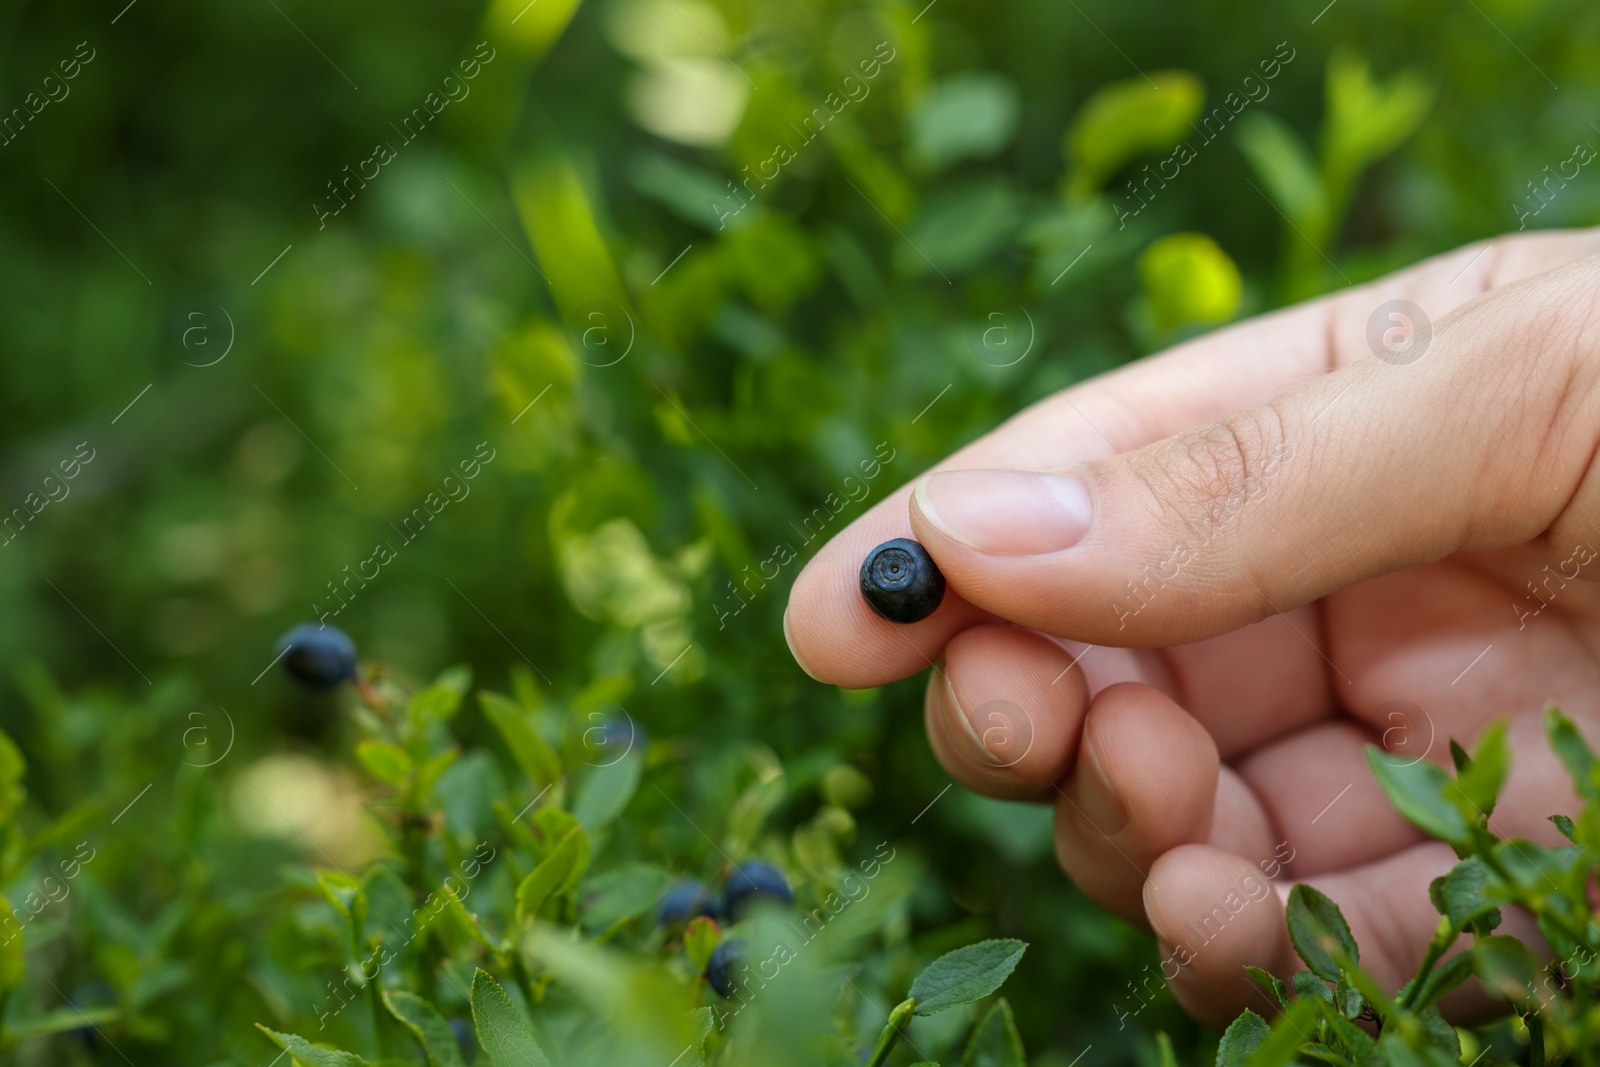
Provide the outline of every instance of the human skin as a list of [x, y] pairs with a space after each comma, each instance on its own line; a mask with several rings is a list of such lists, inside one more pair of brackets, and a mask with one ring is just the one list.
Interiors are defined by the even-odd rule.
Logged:
[[[1596, 742], [1600, 734], [1600, 470], [1591, 469], [1600, 436], [1600, 230], [1513, 236], [1462, 248], [1388, 277], [1228, 328], [1078, 385], [1031, 407], [897, 491], [822, 547], [794, 582], [784, 626], [795, 659], [814, 679], [849, 688], [876, 686], [932, 668], [924, 708], [931, 747], [954, 778], [982, 794], [1054, 804], [1057, 854], [1066, 873], [1101, 906], [1154, 930], [1165, 958], [1186, 959], [1169, 985], [1187, 1011], [1214, 1025], [1268, 1005], [1243, 977], [1246, 963], [1286, 975], [1298, 967], [1283, 926], [1283, 902], [1293, 881], [1308, 881], [1340, 904], [1361, 946], [1363, 963], [1391, 990], [1411, 976], [1438, 921], [1426, 885], [1456, 860], [1393, 813], [1364, 762], [1362, 745], [1379, 744], [1396, 763], [1423, 757], [1448, 765], [1447, 740], [1470, 744], [1495, 719], [1509, 718], [1514, 768], [1489, 827], [1498, 834], [1561, 843], [1546, 816], [1575, 811], [1576, 799], [1542, 736], [1542, 709], [1554, 701]], [[855, 589], [861, 560], [875, 544], [906, 535], [922, 541], [950, 583], [944, 602], [928, 620], [902, 627], [876, 617]], [[1367, 333], [1375, 311], [1392, 299], [1411, 300], [1433, 321], [1420, 358], [1375, 358]], [[1276, 873], [1276, 893], [1204, 925], [1246, 876]], [[1469, 987], [1445, 1005], [1458, 1018], [1485, 1010], [1490, 998]], [[1538, 943], [1526, 917], [1508, 913], [1505, 930]]]

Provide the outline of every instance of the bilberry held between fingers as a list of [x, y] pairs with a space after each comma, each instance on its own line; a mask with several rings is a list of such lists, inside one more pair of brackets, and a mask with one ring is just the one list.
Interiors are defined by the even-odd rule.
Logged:
[[280, 638], [276, 646], [277, 653], [282, 656], [285, 669], [303, 687], [318, 692], [330, 690], [356, 676], [357, 664], [355, 644], [349, 636], [335, 627], [306, 623], [294, 627]]
[[923, 546], [913, 539], [896, 538], [879, 545], [868, 554], [861, 566], [860, 585], [863, 600], [881, 617], [892, 622], [906, 624], [918, 622], [930, 616], [941, 603], [946, 587], [945, 579]]

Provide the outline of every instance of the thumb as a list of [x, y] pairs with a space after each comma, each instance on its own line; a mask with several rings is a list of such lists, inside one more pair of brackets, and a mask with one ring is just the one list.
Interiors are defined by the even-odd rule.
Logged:
[[1022, 625], [1097, 644], [1164, 645], [1208, 637], [1310, 601], [1354, 582], [1442, 558], [1459, 550], [1503, 547], [1545, 538], [1554, 558], [1590, 564], [1600, 543], [1600, 474], [1589, 469], [1600, 433], [1600, 331], [1595, 326], [1600, 260], [1587, 260], [1484, 295], [1416, 336], [1405, 350], [1389, 350], [1319, 378], [1268, 403], [1128, 453], [1058, 471], [945, 471], [919, 482], [910, 505], [913, 529], [963, 599]]

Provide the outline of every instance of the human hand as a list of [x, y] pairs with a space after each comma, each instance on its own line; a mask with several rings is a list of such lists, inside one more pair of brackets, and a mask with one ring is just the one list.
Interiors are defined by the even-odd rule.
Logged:
[[[879, 504], [820, 550], [795, 581], [784, 623], [791, 650], [813, 678], [845, 687], [877, 686], [933, 666], [925, 704], [930, 745], [954, 778], [983, 794], [1054, 803], [1061, 866], [1094, 901], [1155, 931], [1173, 994], [1196, 1017], [1221, 1025], [1245, 1008], [1270, 1009], [1242, 972], [1247, 963], [1285, 975], [1297, 968], [1283, 925], [1283, 903], [1292, 880], [1315, 884], [1343, 908], [1374, 976], [1392, 990], [1413, 974], [1437, 922], [1426, 884], [1455, 863], [1449, 847], [1426, 839], [1391, 809], [1362, 759], [1362, 745], [1379, 742], [1395, 761], [1448, 760], [1447, 740], [1469, 744], [1493, 719], [1510, 717], [1514, 769], [1489, 827], [1502, 836], [1559, 842], [1546, 816], [1575, 809], [1567, 778], [1545, 745], [1539, 713], [1552, 701], [1600, 739], [1600, 588], [1600, 484], [1591, 464], [1600, 440], [1600, 257], [1600, 230], [1507, 238], [1462, 249], [1379, 281], [1243, 323], [1079, 385], [1031, 407]], [[899, 627], [873, 615], [856, 590], [859, 562], [876, 543], [907, 535], [922, 541], [950, 583], [943, 605], [922, 623]], [[1374, 357], [1367, 331], [1389, 300], [1410, 300], [1435, 320], [1411, 348]], [[1531, 922], [1508, 912], [1506, 930], [1538, 944]], [[1445, 1008], [1469, 1012], [1487, 996], [1464, 989]]]

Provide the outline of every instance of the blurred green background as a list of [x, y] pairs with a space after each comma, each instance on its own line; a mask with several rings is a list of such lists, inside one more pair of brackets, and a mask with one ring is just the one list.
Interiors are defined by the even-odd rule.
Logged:
[[[27, 757], [27, 805], [11, 817], [35, 830], [66, 814], [100, 850], [70, 899], [29, 932], [29, 979], [5, 1008], [13, 1021], [58, 1008], [71, 988], [96, 988], [130, 1008], [116, 1044], [137, 1062], [266, 1063], [272, 1050], [249, 1026], [282, 1017], [273, 984], [296, 965], [272, 941], [276, 863], [300, 849], [228, 801], [262, 774], [289, 774], [314, 815], [356, 787], [338, 702], [301, 697], [268, 668], [278, 633], [323, 611], [390, 672], [419, 680], [460, 661], [497, 689], [521, 666], [548, 700], [615, 705], [689, 762], [756, 742], [777, 755], [797, 798], [842, 763], [870, 779], [858, 842], [897, 841], [924, 865], [906, 915], [907, 937], [1021, 936], [1033, 945], [1007, 990], [1035, 1063], [1127, 1063], [1153, 1055], [1148, 1033], [1166, 1028], [1188, 1061], [1208, 1042], [1153, 984], [1154, 943], [1085, 903], [1053, 866], [1048, 812], [976, 799], [958, 788], [912, 825], [948, 781], [921, 739], [921, 680], [853, 694], [811, 683], [790, 661], [780, 629], [788, 585], [821, 541], [925, 466], [1042, 395], [1187, 336], [1486, 235], [1600, 221], [1600, 184], [1574, 153], [1600, 141], [1600, 7], [1577, 0], [1319, 0], [1265, 6], [1236, 0], [794, 3], [771, 0], [441, 0], [428, 4], [11, 2], [0, 10], [0, 248], [1, 508], [18, 509], [0, 537], [0, 724]], [[696, 843], [679, 815], [647, 788], [623, 817], [630, 852], [671, 865]], [[372, 850], [352, 828], [317, 841], [345, 862]], [[464, 743], [491, 744], [475, 707], [454, 724]], [[37, 1042], [30, 1063], [104, 1055]], [[775, 819], [799, 827], [812, 811], [796, 798]], [[286, 754], [327, 771], [315, 792]], [[39, 871], [20, 866], [5, 893], [23, 895]], [[864, 499], [847, 479], [878, 460]]]

